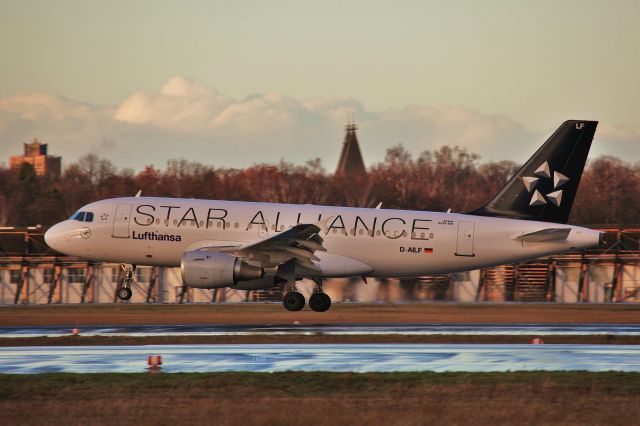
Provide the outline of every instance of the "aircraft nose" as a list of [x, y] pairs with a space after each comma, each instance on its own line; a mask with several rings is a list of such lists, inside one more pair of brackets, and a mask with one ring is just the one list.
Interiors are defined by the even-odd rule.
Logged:
[[61, 222], [49, 228], [45, 233], [44, 238], [47, 245], [54, 250], [60, 252], [62, 248], [62, 243], [64, 240], [64, 234]]

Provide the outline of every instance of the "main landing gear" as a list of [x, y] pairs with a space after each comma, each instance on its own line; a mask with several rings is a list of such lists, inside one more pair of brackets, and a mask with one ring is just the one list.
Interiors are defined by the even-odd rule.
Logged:
[[135, 270], [135, 265], [122, 265], [122, 269], [124, 270], [124, 276], [121, 281], [121, 285], [117, 291], [117, 297], [122, 301], [128, 300], [132, 297], [132, 293], [131, 286], [133, 279], [133, 274]]
[[305, 299], [303, 295], [294, 289], [294, 291], [290, 291], [286, 293], [283, 299], [283, 304], [286, 309], [290, 311], [298, 311], [302, 310], [305, 304]]
[[[322, 291], [322, 281], [320, 278], [313, 280], [317, 283], [313, 293], [309, 299], [309, 306], [313, 311], [320, 312], [325, 312], [331, 307], [331, 300], [329, 296]], [[298, 311], [302, 310], [305, 304], [304, 296], [299, 292], [297, 290], [294, 283], [288, 290], [283, 299], [283, 304], [286, 309], [290, 311]]]

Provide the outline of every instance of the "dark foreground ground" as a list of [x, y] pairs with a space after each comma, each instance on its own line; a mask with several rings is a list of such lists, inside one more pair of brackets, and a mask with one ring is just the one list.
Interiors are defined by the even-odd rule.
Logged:
[[640, 323], [640, 304], [492, 304], [484, 303], [462, 304], [437, 303], [423, 304], [347, 304], [335, 303], [328, 312], [316, 313], [308, 309], [298, 312], [288, 312], [279, 304], [234, 304], [166, 305], [131, 304], [118, 303], [101, 305], [52, 305], [8, 306], [0, 307], [0, 325], [7, 326], [36, 325], [68, 325], [73, 326], [94, 325], [141, 324], [289, 324], [296, 322], [306, 324], [385, 323]]
[[[471, 424], [478, 425], [509, 424], [525, 425], [534, 424], [636, 424], [640, 414], [640, 373], [536, 372], [493, 373], [290, 373], [117, 374], [74, 374], [0, 375], [0, 425], [56, 424], [75, 425], [98, 424], [183, 425], [196, 424], [241, 425], [360, 424], [375, 425]], [[287, 312], [278, 304], [214, 305], [114, 305], [16, 306], [0, 308], [0, 326], [67, 325], [71, 326], [133, 324], [278, 324], [409, 323], [640, 323], [640, 305], [462, 304], [381, 305], [335, 304], [329, 312], [319, 314], [307, 310], [296, 313]], [[400, 335], [368, 336], [265, 336], [76, 337], [1, 339], [0, 345], [9, 345], [244, 343], [527, 343], [532, 336], [404, 336]], [[637, 336], [544, 336], [545, 343], [604, 343], [639, 344]]]
[[323, 373], [111, 374], [75, 374], [7, 375], [0, 378], [0, 409], [3, 425], [63, 424], [68, 425], [102, 424], [179, 425], [198, 424], [237, 425], [365, 424], [372, 425], [474, 424], [479, 425], [508, 424], [562, 424], [573, 425], [592, 424], [627, 425], [636, 424], [640, 414], [640, 373], [523, 372], [519, 373], [383, 373], [369, 374]]

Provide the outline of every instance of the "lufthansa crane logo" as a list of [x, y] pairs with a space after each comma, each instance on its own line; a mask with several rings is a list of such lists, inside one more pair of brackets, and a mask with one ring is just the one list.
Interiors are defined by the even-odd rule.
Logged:
[[[553, 177], [548, 162], [546, 161], [536, 169], [534, 173], [535, 176], [524, 176], [521, 178], [528, 192], [532, 194], [529, 205], [534, 206], [546, 205], [548, 201], [557, 207], [561, 205], [563, 190], [559, 189], [570, 180], [568, 177], [557, 171], [553, 171]], [[553, 191], [544, 195], [539, 190], [535, 189], [541, 179], [549, 179], [553, 178], [553, 190]]]

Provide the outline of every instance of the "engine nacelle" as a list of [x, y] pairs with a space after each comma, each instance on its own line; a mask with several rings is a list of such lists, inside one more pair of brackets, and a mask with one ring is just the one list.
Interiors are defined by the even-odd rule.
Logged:
[[264, 274], [263, 268], [258, 267], [248, 264], [241, 259], [235, 256], [223, 253], [203, 251], [196, 250], [183, 253], [181, 264], [181, 273], [184, 284], [192, 287], [201, 288], [216, 288], [232, 286], [236, 285], [239, 281], [248, 281], [262, 278]]
[[261, 278], [249, 281], [245, 281], [239, 282], [231, 288], [239, 290], [255, 290], [271, 288], [275, 287], [279, 283], [274, 275], [266, 275]]

